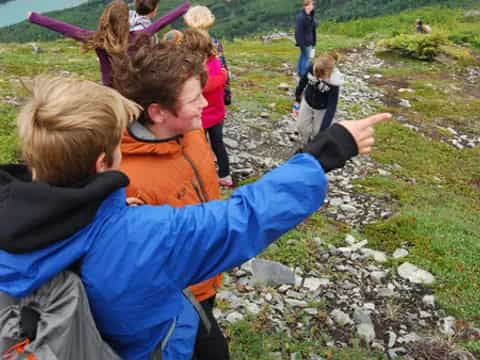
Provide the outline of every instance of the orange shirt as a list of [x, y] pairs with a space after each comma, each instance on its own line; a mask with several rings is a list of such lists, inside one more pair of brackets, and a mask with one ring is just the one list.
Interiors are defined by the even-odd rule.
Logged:
[[[220, 198], [220, 193], [213, 155], [203, 130], [193, 130], [181, 136], [166, 140], [155, 140], [152, 134], [136, 122], [123, 136], [121, 147], [123, 158], [121, 168], [128, 176], [130, 180], [130, 184], [127, 189], [127, 196], [136, 197], [151, 205], [170, 205], [174, 207], [180, 207], [197, 204]], [[221, 274], [190, 287], [199, 302], [216, 295], [216, 289], [220, 287], [222, 276]]]

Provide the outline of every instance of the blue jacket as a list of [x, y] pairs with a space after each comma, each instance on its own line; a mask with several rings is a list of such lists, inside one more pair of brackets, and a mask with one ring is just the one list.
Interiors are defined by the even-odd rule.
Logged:
[[[129, 207], [125, 205], [125, 192], [123, 188], [114, 191], [101, 202], [90, 223], [67, 238], [31, 252], [18, 254], [0, 250], [0, 290], [16, 297], [22, 297], [34, 291], [56, 274], [82, 258], [81, 275], [96, 323], [103, 336], [124, 359], [146, 359], [161, 341], [175, 318], [178, 322], [163, 355], [165, 360], [190, 359], [197, 329], [198, 320], [193, 307], [183, 298], [182, 289], [239, 265], [259, 253], [273, 241], [318, 209], [323, 203], [327, 188], [327, 180], [322, 168], [314, 158], [307, 154], [299, 154], [255, 183], [243, 187], [234, 192], [230, 199], [177, 209], [166, 206], [151, 206]], [[0, 210], [5, 207], [13, 215], [17, 196], [13, 180], [8, 180], [0, 191]], [[48, 209], [48, 199], [36, 195], [32, 198], [37, 202], [43, 200]], [[11, 222], [21, 217], [11, 215]]]
[[296, 16], [295, 36], [296, 46], [300, 47], [315, 46], [316, 44], [316, 29], [317, 25], [316, 21], [314, 17], [314, 11], [312, 11], [310, 15], [307, 15], [303, 8]]

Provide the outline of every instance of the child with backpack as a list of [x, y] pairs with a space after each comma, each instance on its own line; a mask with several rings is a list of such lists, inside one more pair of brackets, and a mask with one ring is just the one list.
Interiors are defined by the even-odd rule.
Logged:
[[223, 187], [231, 188], [234, 184], [230, 171], [230, 167], [228, 155], [223, 140], [223, 131], [224, 121], [226, 114], [225, 105], [231, 105], [231, 95], [227, 64], [224, 53], [222, 43], [218, 39], [210, 37], [208, 32], [215, 22], [215, 17], [209, 9], [205, 6], [193, 6], [187, 12], [184, 17], [185, 25], [190, 29], [196, 29], [205, 35], [211, 42], [208, 50], [201, 50], [207, 58], [208, 75], [213, 77], [217, 75], [222, 71], [221, 68], [225, 69], [226, 80], [223, 84], [219, 84], [215, 87], [208, 86], [205, 90], [204, 95], [209, 102], [209, 106], [205, 109], [205, 113], [202, 119], [203, 126], [208, 134], [212, 148], [217, 158], [219, 183]]
[[[120, 140], [127, 125], [140, 116], [139, 106], [123, 97], [115, 90], [84, 80], [38, 77], [32, 83], [32, 94], [17, 119], [22, 154], [27, 166], [0, 166], [0, 217], [9, 220], [0, 222], [0, 291], [17, 298], [24, 298], [38, 290], [57, 274], [75, 264], [86, 292], [94, 319], [102, 337], [124, 360], [161, 357], [165, 360], [191, 359], [199, 317], [184, 295], [183, 289], [239, 265], [262, 251], [272, 242], [314, 212], [323, 204], [327, 187], [326, 172], [342, 166], [353, 156], [369, 152], [373, 143], [373, 125], [388, 118], [386, 113], [355, 122], [342, 122], [321, 133], [299, 153], [255, 183], [237, 189], [228, 200], [210, 202], [177, 209], [167, 206], [127, 206], [125, 192], [129, 179], [118, 170], [121, 162]], [[185, 99], [172, 91], [155, 94], [179, 111], [195, 126], [200, 127], [200, 108], [206, 105], [201, 93], [206, 74], [202, 62], [181, 49], [166, 47], [158, 54], [168, 59], [166, 68], [158, 70], [176, 73], [190, 71], [189, 86], [180, 87], [190, 92]], [[58, 309], [47, 307], [40, 311], [40, 323], [45, 324]], [[14, 315], [8, 305], [0, 311], [0, 320]], [[156, 115], [169, 116], [159, 105], [147, 110]], [[63, 341], [54, 330], [49, 338], [41, 337], [40, 341]]]
[[315, 135], [331, 126], [336, 112], [340, 92], [340, 88], [343, 83], [343, 76], [335, 66], [339, 56], [335, 53], [332, 54], [323, 54], [317, 57], [313, 63], [309, 67], [306, 74], [302, 77], [295, 91], [296, 102], [294, 105], [294, 110], [299, 107], [297, 122], [297, 126], [301, 143], [305, 144], [316, 136]]
[[[145, 109], [139, 120], [130, 125], [122, 140], [122, 169], [131, 179], [126, 195], [138, 198], [146, 204], [157, 205], [167, 204], [176, 207], [197, 204], [220, 199], [220, 189], [212, 151], [204, 132], [200, 127], [201, 114], [207, 100], [199, 100], [195, 111], [185, 111], [184, 100], [194, 99], [196, 94], [191, 92], [190, 71], [170, 72], [153, 70], [168, 68], [169, 57], [163, 56], [165, 49], [159, 46], [144, 49], [142, 54], [132, 56], [131, 61], [136, 67], [132, 67], [129, 58], [113, 62], [114, 88], [126, 97], [139, 103]], [[229, 360], [228, 344], [213, 314], [216, 294], [222, 283], [221, 274], [189, 288], [202, 308], [210, 324], [210, 332], [202, 321], [198, 330], [194, 352], [196, 360]], [[193, 46], [192, 41], [207, 41], [203, 35], [195, 36], [196, 30], [188, 30], [183, 34], [174, 29], [165, 35], [169, 46]], [[182, 101], [178, 106], [170, 105], [166, 96], [152, 98], [150, 94], [176, 93], [178, 88], [183, 89], [178, 96]], [[207, 83], [214, 81], [216, 77], [209, 77]], [[161, 108], [163, 111], [154, 111], [155, 107]], [[177, 39], [183, 39], [180, 45]], [[193, 52], [189, 56], [197, 56]], [[224, 74], [221, 81], [225, 81]]]
[[213, 43], [207, 34], [195, 29], [186, 29], [183, 42], [186, 48], [193, 53], [205, 60], [208, 78], [203, 91], [203, 95], [209, 104], [204, 108], [202, 115], [202, 125], [208, 135], [212, 149], [217, 158], [218, 172], [218, 181], [221, 187], [233, 188], [233, 181], [230, 172], [230, 166], [228, 154], [223, 139], [223, 129], [226, 112], [224, 100], [224, 89], [228, 75], [226, 70], [219, 59], [216, 55]]
[[159, 18], [150, 25], [143, 29], [134, 31], [130, 31], [129, 17], [129, 10], [127, 4], [122, 0], [113, 0], [107, 5], [100, 18], [97, 31], [83, 29], [73, 25], [33, 12], [28, 13], [28, 21], [38, 25], [60, 33], [68, 37], [83, 43], [83, 50], [94, 50], [98, 56], [102, 78], [102, 83], [107, 86], [111, 86], [112, 82], [111, 71], [111, 61], [112, 57], [135, 51], [135, 43], [142, 37], [152, 37], [157, 32], [185, 13], [190, 6], [187, 0], [180, 6]]
[[159, 0], [135, 0], [135, 10], [129, 10], [129, 19], [130, 31], [139, 31], [145, 29], [152, 24], [152, 20], [157, 14]]
[[[184, 18], [185, 25], [189, 28], [193, 28], [208, 33], [215, 21], [215, 17], [208, 7], [199, 5], [190, 8], [185, 15]], [[232, 100], [230, 84], [230, 76], [222, 42], [218, 39], [209, 35], [215, 47], [217, 57], [222, 61], [222, 65], [227, 71], [227, 75], [228, 75], [224, 93], [224, 101], [225, 105], [230, 105]]]

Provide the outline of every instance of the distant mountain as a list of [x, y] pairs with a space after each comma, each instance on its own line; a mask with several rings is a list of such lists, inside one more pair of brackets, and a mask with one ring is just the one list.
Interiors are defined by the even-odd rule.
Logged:
[[[295, 14], [299, 9], [300, 1], [288, 0], [199, 0], [194, 2], [209, 6], [216, 16], [217, 20], [213, 33], [218, 36], [230, 38], [277, 29], [288, 29], [293, 27]], [[342, 21], [365, 17], [371, 17], [386, 14], [394, 14], [402, 10], [430, 5], [442, 5], [454, 7], [480, 4], [480, 0], [317, 0], [316, 12], [319, 19], [330, 19]], [[48, 14], [57, 18], [86, 28], [95, 29], [100, 15], [108, 0], [94, 0], [74, 8], [53, 12]], [[0, 42], [21, 42], [55, 40], [59, 35], [23, 21], [22, 23], [0, 29]], [[160, 5], [160, 14], [180, 4], [181, 0], [161, 0]], [[181, 27], [183, 22], [178, 21], [174, 26]]]

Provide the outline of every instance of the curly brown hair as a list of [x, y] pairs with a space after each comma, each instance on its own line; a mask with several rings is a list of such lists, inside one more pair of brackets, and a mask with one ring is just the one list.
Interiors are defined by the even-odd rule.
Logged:
[[129, 34], [129, 14], [128, 5], [122, 0], [113, 0], [105, 8], [100, 18], [97, 30], [91, 38], [87, 40], [83, 46], [84, 50], [94, 50], [98, 48], [104, 49], [109, 55], [118, 55], [126, 52], [128, 48]]
[[197, 55], [189, 51], [182, 46], [166, 42], [155, 44], [146, 41], [133, 55], [119, 57], [112, 59], [113, 81], [113, 87], [126, 97], [136, 102], [142, 106], [144, 111], [140, 121], [144, 123], [152, 122], [146, 110], [153, 102], [177, 116], [178, 98], [186, 81], [193, 77], [199, 78], [203, 87], [206, 82], [207, 76], [202, 59]]
[[181, 44], [186, 50], [191, 52], [201, 57], [205, 60], [212, 55], [216, 55], [215, 48], [211, 39], [209, 35], [204, 31], [193, 28], [189, 28], [184, 31], [184, 35]]

